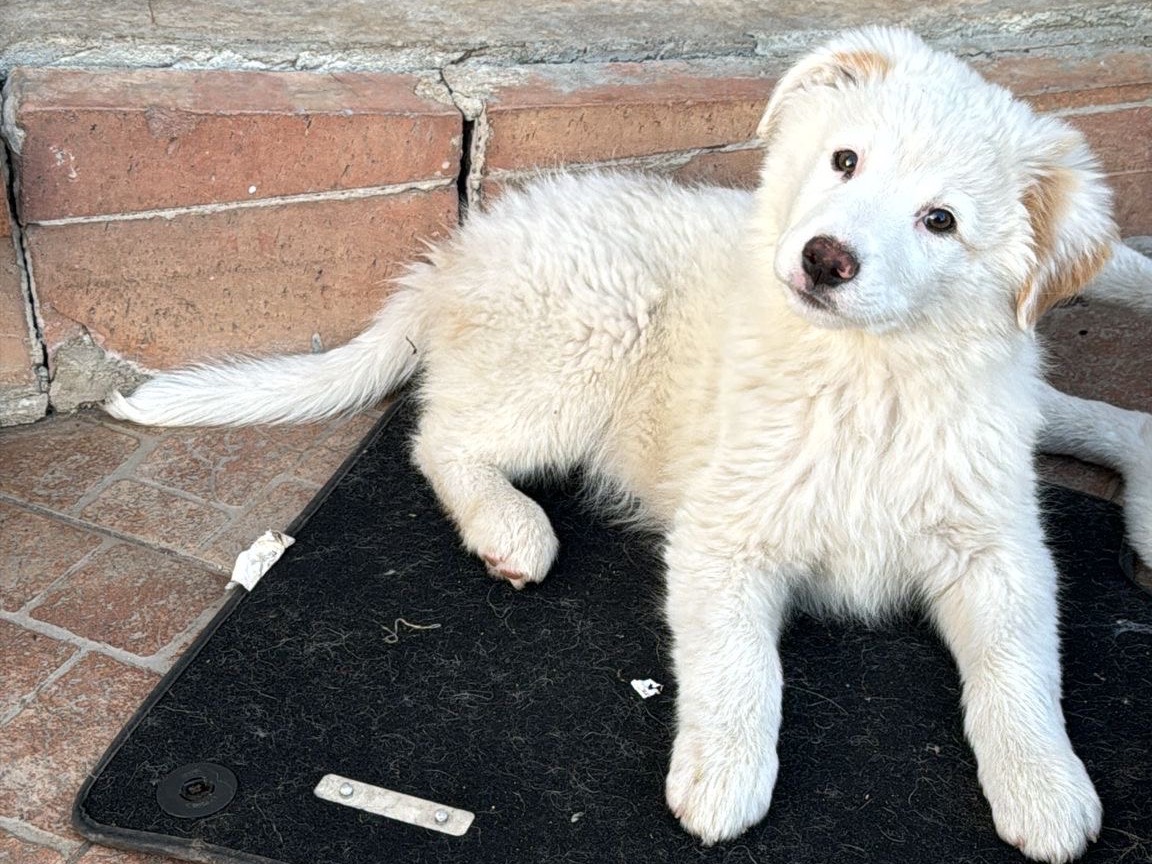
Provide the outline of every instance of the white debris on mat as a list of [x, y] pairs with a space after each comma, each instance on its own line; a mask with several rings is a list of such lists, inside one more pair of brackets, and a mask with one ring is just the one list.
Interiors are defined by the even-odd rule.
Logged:
[[239, 585], [250, 591], [260, 579], [280, 558], [286, 549], [294, 543], [294, 538], [281, 532], [269, 530], [254, 541], [252, 545], [237, 556], [228, 588]]
[[662, 692], [663, 685], [650, 679], [646, 679], [640, 680], [631, 680], [631, 686], [642, 698], [647, 699]]

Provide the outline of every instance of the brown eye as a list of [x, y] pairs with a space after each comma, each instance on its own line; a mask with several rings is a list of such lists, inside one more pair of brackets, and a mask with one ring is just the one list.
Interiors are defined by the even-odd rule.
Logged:
[[930, 211], [924, 216], [922, 221], [924, 225], [929, 231], [939, 234], [944, 234], [953, 232], [956, 227], [956, 221], [954, 215], [946, 209], [938, 208]]
[[832, 157], [832, 167], [838, 172], [844, 175], [845, 179], [850, 178], [854, 173], [858, 164], [858, 156], [853, 150], [837, 150]]

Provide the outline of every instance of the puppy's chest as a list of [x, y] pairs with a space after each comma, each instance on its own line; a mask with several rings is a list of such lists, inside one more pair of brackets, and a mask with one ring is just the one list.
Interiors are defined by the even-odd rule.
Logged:
[[1003, 448], [994, 420], [978, 417], [958, 402], [944, 408], [888, 391], [860, 394], [845, 392], [824, 393], [783, 407], [775, 422], [747, 432], [759, 438], [763, 463], [750, 481], [760, 487], [756, 539], [771, 556], [823, 574], [851, 574], [855, 580], [868, 577], [894, 578], [908, 573], [930, 545], [952, 526], [981, 520], [980, 503], [1001, 479], [977, 463], [980, 453]]

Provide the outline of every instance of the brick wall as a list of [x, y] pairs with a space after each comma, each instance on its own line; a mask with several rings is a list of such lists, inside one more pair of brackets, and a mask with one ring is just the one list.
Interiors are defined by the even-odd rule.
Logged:
[[[461, 201], [476, 207], [542, 169], [612, 165], [661, 172], [687, 180], [746, 186], [754, 181], [758, 158], [752, 133], [777, 71], [743, 59], [486, 68], [455, 66], [433, 75], [17, 69], [6, 84], [6, 129], [15, 175], [15, 219], [0, 205], [0, 400], [0, 423], [32, 419], [46, 410], [40, 380], [51, 376], [51, 403], [67, 411], [146, 371], [231, 352], [306, 351], [343, 342], [367, 322], [404, 264], [457, 223]], [[1117, 194], [1117, 214], [1125, 234], [1152, 234], [1152, 54], [1123, 52], [1086, 58], [1015, 55], [977, 61], [987, 75], [1083, 129], [1101, 156]], [[20, 282], [22, 259], [11, 235], [23, 233], [29, 279]], [[35, 298], [36, 329], [29, 329], [27, 294]]]

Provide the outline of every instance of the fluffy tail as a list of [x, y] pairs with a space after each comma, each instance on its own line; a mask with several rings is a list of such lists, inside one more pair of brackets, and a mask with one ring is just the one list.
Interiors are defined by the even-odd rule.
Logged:
[[417, 368], [422, 326], [419, 293], [402, 288], [388, 301], [372, 326], [352, 341], [325, 353], [239, 360], [216, 365], [203, 365], [161, 374], [143, 384], [128, 397], [115, 392], [101, 406], [112, 416], [145, 425], [164, 426], [201, 426], [307, 422], [362, 408], [380, 399], [405, 382]]

